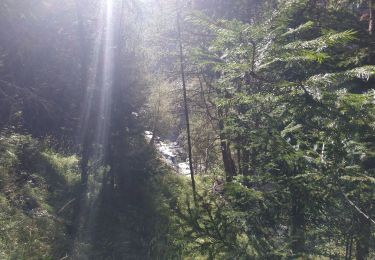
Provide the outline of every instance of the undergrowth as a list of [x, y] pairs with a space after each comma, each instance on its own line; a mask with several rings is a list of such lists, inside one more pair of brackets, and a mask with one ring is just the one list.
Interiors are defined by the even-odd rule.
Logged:
[[0, 259], [60, 259], [68, 252], [71, 241], [73, 210], [69, 205], [65, 206], [74, 196], [77, 183], [79, 179], [78, 158], [74, 155], [63, 155], [55, 152], [41, 142], [27, 135], [14, 134], [0, 136], [0, 227], [1, 231], [0, 242]]

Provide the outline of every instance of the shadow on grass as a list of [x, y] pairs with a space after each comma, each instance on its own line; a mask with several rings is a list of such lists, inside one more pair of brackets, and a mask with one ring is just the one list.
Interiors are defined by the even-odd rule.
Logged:
[[154, 246], [155, 242], [162, 243], [166, 238], [167, 232], [160, 231], [167, 228], [168, 221], [164, 215], [160, 214], [158, 207], [158, 196], [152, 191], [156, 189], [152, 180], [157, 168], [160, 163], [155, 157], [153, 149], [144, 143], [136, 152], [124, 154], [123, 159], [119, 162], [115, 166], [111, 173], [115, 175], [115, 186], [111, 184], [109, 173], [103, 183], [102, 188], [98, 196], [95, 214], [93, 217], [91, 245], [87, 259], [162, 259], [162, 252], [155, 252]]

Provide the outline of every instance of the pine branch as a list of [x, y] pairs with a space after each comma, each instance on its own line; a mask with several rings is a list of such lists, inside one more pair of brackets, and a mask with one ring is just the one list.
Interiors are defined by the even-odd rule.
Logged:
[[309, 78], [304, 84], [310, 87], [319, 87], [323, 86], [327, 87], [338, 86], [346, 82], [357, 78], [368, 81], [370, 78], [375, 76], [375, 66], [368, 65], [364, 66], [342, 72], [336, 73], [330, 73], [315, 75]]

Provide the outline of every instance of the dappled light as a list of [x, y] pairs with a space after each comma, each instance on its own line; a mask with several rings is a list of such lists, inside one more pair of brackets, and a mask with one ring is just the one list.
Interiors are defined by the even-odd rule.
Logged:
[[375, 0], [58, 0], [0, 0], [0, 260], [27, 259], [89, 260], [114, 259], [219, 259], [325, 259], [366, 260], [375, 259], [375, 75], [374, 21]]

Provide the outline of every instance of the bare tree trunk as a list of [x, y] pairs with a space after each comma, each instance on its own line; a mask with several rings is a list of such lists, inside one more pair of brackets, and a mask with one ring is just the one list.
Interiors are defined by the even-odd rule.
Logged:
[[346, 247], [345, 260], [351, 260], [352, 256], [352, 252], [353, 236], [353, 216], [351, 222], [350, 226], [346, 239]]
[[158, 86], [158, 98], [156, 112], [154, 116], [153, 122], [152, 135], [150, 142], [150, 144], [154, 144], [155, 136], [156, 136], [157, 122], [159, 118], [160, 111], [161, 99], [160, 91], [160, 86]]
[[219, 133], [220, 140], [221, 150], [224, 167], [225, 172], [227, 181], [232, 181], [234, 175], [235, 176], [236, 174], [236, 169], [234, 161], [232, 157], [230, 146], [230, 141], [226, 140], [224, 135], [223, 134], [224, 127], [223, 112], [222, 108], [218, 108], [219, 126], [220, 135]]
[[353, 243], [353, 236], [352, 234], [349, 245], [348, 260], [351, 260], [352, 259], [352, 255]]
[[[79, 83], [80, 89], [82, 94], [80, 95], [84, 96], [87, 89], [87, 76], [88, 64], [87, 45], [82, 14], [82, 11], [79, 0], [75, 0], [76, 10], [76, 15], [78, 23], [78, 28], [77, 33], [80, 40], [80, 70]], [[80, 163], [81, 173], [81, 182], [84, 187], [87, 183], [88, 175], [88, 166], [90, 150], [90, 130], [84, 129], [85, 126], [81, 126], [79, 130], [83, 132], [80, 135], [82, 140], [81, 140], [81, 159]], [[83, 106], [86, 104], [82, 104]], [[83, 111], [83, 109], [80, 110]]]
[[292, 239], [291, 243], [291, 247], [293, 252], [296, 256], [300, 256], [305, 250], [305, 212], [304, 199], [298, 187], [292, 187], [291, 190], [292, 201], [291, 214], [291, 239]]
[[221, 140], [222, 157], [223, 159], [224, 167], [226, 175], [226, 180], [229, 182], [233, 180], [233, 178], [236, 174], [236, 168], [231, 153], [230, 144], [229, 142], [225, 140]]
[[81, 155], [80, 165], [81, 175], [81, 182], [82, 186], [85, 186], [87, 184], [88, 176], [88, 165], [90, 153], [89, 149], [90, 151], [89, 137], [84, 137], [85, 140], [83, 141]]
[[368, 31], [369, 29], [369, 34], [371, 35], [373, 34], [374, 26], [374, 8], [375, 8], [373, 0], [369, 0], [369, 27]]
[[185, 69], [184, 64], [183, 49], [181, 33], [181, 27], [180, 20], [181, 18], [180, 11], [178, 11], [177, 18], [177, 23], [178, 37], [179, 47], [180, 69], [182, 83], [183, 91], [184, 111], [186, 123], [187, 138], [188, 144], [188, 154], [190, 171], [192, 187], [194, 199], [195, 202], [196, 200], [196, 187], [195, 182], [193, 165], [192, 156], [192, 150], [191, 137], [190, 126], [189, 113], [187, 99], [186, 81], [185, 76]]
[[204, 173], [206, 174], [208, 173], [209, 161], [209, 155], [208, 148], [206, 148], [205, 151], [204, 166]]
[[243, 174], [242, 165], [242, 156], [241, 149], [239, 147], [235, 150], [237, 150], [237, 162], [238, 172], [239, 174]]
[[356, 259], [359, 260], [366, 260], [368, 256], [369, 252], [370, 243], [371, 231], [371, 224], [370, 220], [366, 218], [362, 215], [358, 215], [358, 234], [356, 242]]
[[248, 176], [249, 174], [250, 153], [247, 149], [243, 149], [242, 154], [242, 172], [244, 176]]

